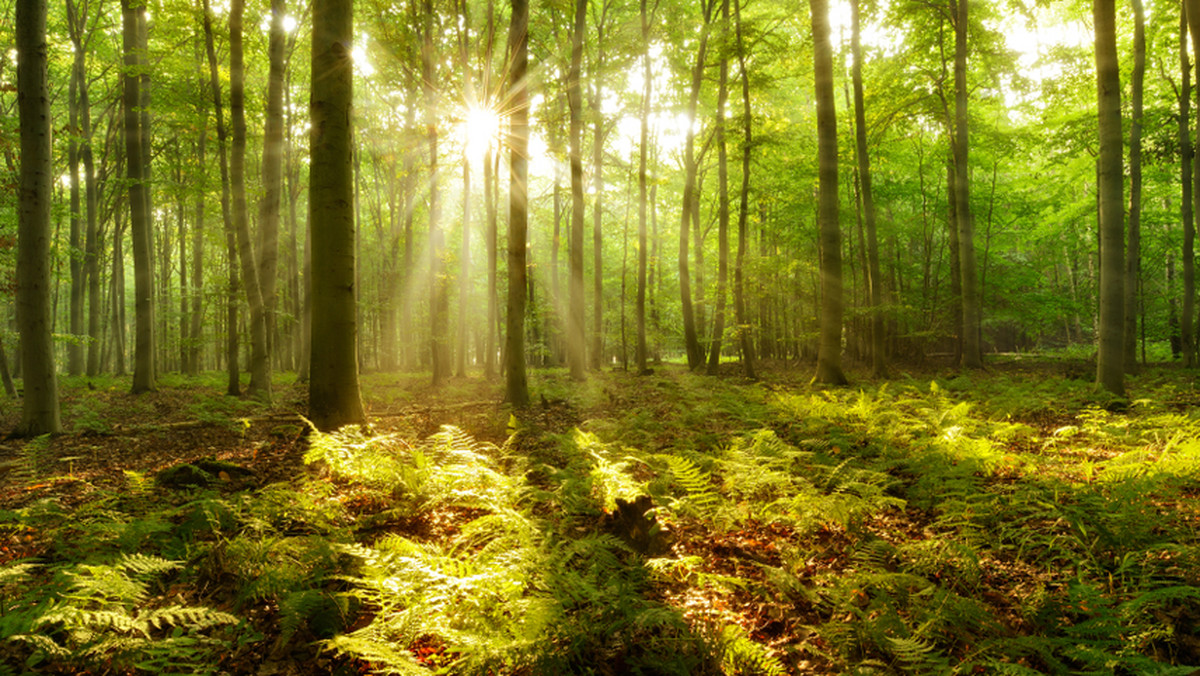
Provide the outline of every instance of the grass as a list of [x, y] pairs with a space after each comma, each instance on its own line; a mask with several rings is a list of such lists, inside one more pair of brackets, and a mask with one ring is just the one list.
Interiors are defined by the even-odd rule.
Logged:
[[[219, 395], [219, 383], [172, 382], [151, 398], [129, 398], [118, 384], [67, 383], [77, 434], [6, 445], [20, 459], [0, 487], [4, 564], [0, 572], [0, 673], [68, 673], [104, 668], [116, 673], [183, 673], [185, 664], [212, 664], [213, 673], [255, 673], [263, 661], [291, 661], [309, 673], [581, 674], [590, 673], [725, 674], [851, 673], [860, 674], [1192, 674], [1200, 663], [1200, 415], [1194, 377], [1175, 369], [1151, 369], [1131, 379], [1129, 402], [1115, 402], [1048, 363], [1021, 357], [987, 373], [924, 373], [826, 391], [780, 373], [758, 382], [703, 377], [669, 365], [646, 377], [607, 371], [574, 385], [560, 369], [531, 373], [535, 405], [516, 413], [499, 402], [499, 384], [461, 378], [434, 392], [424, 375], [368, 375], [363, 386], [374, 427], [300, 439], [295, 430], [239, 422], [265, 408]], [[209, 455], [255, 469], [253, 478], [194, 488], [155, 487], [159, 468]], [[148, 441], [100, 432], [144, 423], [167, 401], [206, 426]], [[302, 389], [277, 383], [277, 412], [302, 404]], [[133, 450], [153, 443], [171, 449], [159, 455]]]

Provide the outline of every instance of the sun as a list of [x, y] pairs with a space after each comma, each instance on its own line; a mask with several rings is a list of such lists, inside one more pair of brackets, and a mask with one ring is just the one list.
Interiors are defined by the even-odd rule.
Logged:
[[468, 157], [474, 162], [481, 162], [489, 148], [496, 148], [501, 131], [501, 119], [499, 114], [494, 110], [480, 103], [469, 104], [464, 108], [459, 126], [459, 134], [465, 146]]

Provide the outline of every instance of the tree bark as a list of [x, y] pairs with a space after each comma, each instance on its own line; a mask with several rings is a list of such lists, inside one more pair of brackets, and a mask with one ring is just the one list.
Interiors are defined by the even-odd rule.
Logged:
[[608, 3], [602, 1], [600, 18], [596, 26], [596, 47], [597, 53], [593, 66], [593, 88], [592, 109], [595, 116], [593, 134], [593, 179], [594, 193], [592, 239], [593, 255], [593, 300], [591, 365], [594, 370], [602, 368], [604, 339], [603, 320], [603, 248], [602, 231], [604, 203], [603, 154], [605, 136], [601, 94], [603, 70], [605, 62], [605, 38]]
[[963, 341], [963, 365], [967, 368], [982, 368], [980, 308], [973, 233], [974, 225], [969, 196], [969, 166], [968, 93], [966, 80], [967, 58], [968, 0], [957, 0], [955, 54], [955, 134], [954, 155], [956, 174], [955, 186], [956, 198], [956, 216], [959, 245], [960, 272], [962, 287]]
[[581, 381], [585, 379], [585, 341], [584, 274], [583, 263], [585, 206], [583, 190], [582, 146], [582, 112], [581, 67], [584, 37], [586, 26], [587, 0], [575, 0], [570, 69], [568, 75], [567, 89], [570, 119], [569, 124], [569, 153], [572, 206], [569, 239], [568, 323], [567, 350], [569, 370], [572, 380]]
[[1181, 5], [1179, 42], [1181, 75], [1179, 98], [1178, 136], [1181, 154], [1181, 219], [1183, 226], [1182, 261], [1183, 291], [1181, 318], [1179, 324], [1182, 357], [1185, 368], [1194, 368], [1196, 361], [1193, 316], [1195, 312], [1195, 277], [1194, 252], [1195, 232], [1192, 171], [1194, 150], [1190, 134], [1191, 104], [1191, 84], [1190, 80], [1191, 66], [1188, 49], [1188, 34], [1186, 5]]
[[638, 283], [636, 301], [636, 328], [635, 363], [638, 374], [646, 374], [649, 370], [647, 364], [646, 315], [647, 274], [648, 260], [648, 227], [647, 223], [648, 191], [647, 158], [649, 147], [649, 120], [653, 80], [650, 59], [650, 32], [651, 18], [647, 10], [647, 0], [641, 0], [639, 13], [642, 45], [643, 87], [640, 115], [640, 136], [638, 177], [639, 191], [638, 214]]
[[61, 423], [52, 337], [50, 259], [52, 182], [51, 113], [47, 68], [49, 51], [46, 35], [47, 9], [45, 0], [22, 0], [16, 5], [17, 97], [21, 147], [17, 266], [17, 313], [24, 388], [20, 433], [29, 436], [61, 432]]
[[263, 316], [262, 327], [267, 355], [266, 364], [269, 392], [271, 363], [270, 355], [281, 347], [275, 342], [276, 330], [276, 297], [278, 262], [278, 245], [283, 187], [284, 116], [283, 97], [286, 64], [285, 51], [286, 34], [284, 24], [286, 9], [286, 0], [271, 0], [268, 46], [269, 61], [268, 84], [264, 128], [262, 172], [263, 196], [259, 206], [258, 275]]
[[[697, 163], [695, 149], [695, 135], [693, 127], [689, 125], [685, 135], [684, 162], [685, 173], [681, 206], [680, 237], [678, 263], [680, 284], [681, 308], [684, 325], [684, 336], [689, 368], [693, 370], [699, 369], [704, 363], [704, 352], [698, 337], [695, 310], [692, 300], [691, 281], [689, 262], [689, 244], [690, 228], [693, 221], [693, 213], [696, 208], [696, 185]], [[691, 87], [687, 107], [687, 119], [695, 119], [703, 80], [710, 22], [716, 0], [704, 0], [702, 4], [703, 22], [695, 64], [692, 71]]]
[[366, 423], [359, 391], [356, 339], [355, 238], [352, 156], [353, 137], [352, 122], [353, 85], [352, 38], [352, 0], [313, 0], [313, 10], [310, 163], [310, 216], [312, 232], [312, 334], [309, 393], [309, 419], [323, 432], [351, 424]]
[[753, 337], [745, 299], [745, 263], [748, 247], [748, 220], [750, 189], [751, 161], [754, 142], [752, 133], [753, 121], [750, 93], [750, 76], [746, 61], [746, 44], [743, 37], [741, 13], [741, 0], [734, 0], [735, 23], [739, 68], [741, 72], [744, 134], [742, 153], [742, 180], [738, 218], [738, 245], [735, 264], [734, 285], [735, 316], [742, 357], [743, 371], [746, 378], [755, 378], [755, 354]]
[[511, 0], [512, 11], [509, 38], [510, 64], [509, 100], [511, 109], [510, 124], [510, 173], [508, 247], [508, 293], [506, 349], [506, 400], [515, 407], [522, 408], [528, 405], [529, 399], [526, 377], [524, 335], [526, 303], [526, 247], [528, 211], [527, 194], [528, 163], [527, 156], [529, 126], [528, 121], [529, 105], [526, 76], [528, 59], [528, 33], [529, 11], [528, 0]]
[[[721, 53], [719, 67], [717, 112], [714, 127], [714, 136], [718, 153], [718, 275], [714, 314], [714, 325], [708, 358], [707, 375], [718, 375], [724, 335], [727, 296], [729, 247], [728, 242], [729, 214], [728, 175], [725, 112], [728, 96], [728, 56]], [[722, 31], [726, 30], [729, 18], [729, 0], [722, 0]]]
[[875, 207], [873, 196], [870, 163], [867, 140], [862, 73], [862, 54], [860, 30], [860, 0], [852, 0], [851, 6], [852, 18], [852, 47], [853, 57], [852, 76], [853, 82], [856, 138], [856, 151], [862, 201], [868, 263], [867, 264], [871, 321], [871, 355], [873, 375], [878, 378], [886, 376], [886, 363], [884, 351], [884, 320], [882, 312], [882, 287]]
[[[83, 266], [84, 254], [82, 243], [80, 165], [81, 161], [79, 145], [80, 125], [80, 99], [79, 92], [86, 78], [83, 61], [84, 57], [82, 50], [76, 49], [73, 60], [68, 88], [69, 127], [68, 144], [68, 167], [70, 179], [69, 199], [70, 203], [70, 225], [68, 250], [70, 275], [69, 330], [71, 337], [67, 347], [68, 374], [74, 376], [82, 374], [85, 366], [84, 359], [83, 309], [85, 283]], [[68, 15], [74, 15], [73, 10], [68, 6]]]
[[250, 338], [251, 344], [250, 381], [247, 392], [252, 397], [266, 401], [271, 399], [271, 367], [268, 349], [264, 300], [260, 283], [257, 258], [250, 234], [247, 210], [245, 176], [246, 128], [244, 104], [244, 60], [242, 28], [244, 0], [232, 0], [230, 8], [230, 103], [232, 134], [230, 169], [230, 180], [232, 195], [232, 215], [241, 270], [242, 283], [250, 311]]
[[[1119, 64], [1117, 54], [1114, 0], [1093, 0], [1097, 85], [1099, 154], [1098, 160], [1100, 213], [1100, 290], [1099, 349], [1097, 363], [1097, 383], [1114, 395], [1125, 396], [1123, 354], [1124, 312], [1123, 281], [1124, 252], [1123, 201], [1123, 146], [1121, 125]], [[1189, 4], [1200, 5], [1200, 0], [1188, 0]]]
[[139, 69], [143, 68], [143, 59], [138, 55], [145, 51], [145, 44], [141, 42], [139, 26], [144, 20], [145, 6], [133, 7], [132, 0], [122, 0], [123, 25], [124, 81], [123, 97], [126, 162], [129, 187], [131, 245], [133, 249], [135, 292], [135, 346], [134, 369], [131, 391], [135, 394], [155, 390], [154, 345], [154, 322], [151, 218], [148, 208], [146, 168], [148, 164], [144, 156], [143, 117], [139, 112], [142, 102]]
[[1134, 46], [1134, 67], [1131, 77], [1131, 120], [1129, 150], [1130, 196], [1128, 219], [1127, 247], [1125, 257], [1124, 303], [1125, 307], [1124, 336], [1124, 367], [1127, 373], [1137, 373], [1137, 315], [1138, 297], [1137, 290], [1140, 277], [1140, 224], [1142, 193], [1141, 143], [1143, 120], [1143, 96], [1145, 68], [1145, 18], [1142, 0], [1131, 0], [1135, 21]]
[[216, 121], [219, 163], [222, 185], [220, 201], [226, 248], [226, 259], [229, 278], [226, 295], [226, 326], [225, 363], [227, 375], [226, 393], [231, 396], [238, 396], [240, 389], [238, 355], [238, 306], [237, 299], [240, 283], [237, 267], [238, 263], [236, 238], [231, 207], [231, 191], [227, 150], [227, 134], [223, 114], [223, 107], [212, 25], [212, 14], [209, 0], [203, 0], [205, 41], [209, 70], [209, 81], [214, 104], [214, 116]]
[[432, 0], [423, 0], [423, 31], [421, 54], [424, 91], [426, 138], [429, 148], [429, 187], [428, 192], [430, 271], [430, 314], [432, 382], [437, 387], [450, 375], [448, 322], [449, 318], [448, 280], [445, 268], [445, 240], [440, 225], [440, 209], [438, 180], [437, 81], [433, 36], [435, 16]]
[[818, 215], [821, 300], [820, 327], [817, 368], [814, 380], [822, 384], [841, 385], [847, 382], [841, 368], [841, 342], [843, 307], [843, 290], [840, 229], [839, 224], [837, 131], [828, 9], [828, 0], [810, 0], [814, 55], [815, 96], [817, 104], [819, 182]]

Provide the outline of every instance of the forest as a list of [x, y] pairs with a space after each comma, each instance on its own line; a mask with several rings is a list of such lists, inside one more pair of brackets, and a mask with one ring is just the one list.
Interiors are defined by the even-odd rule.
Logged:
[[1164, 674], [1200, 674], [1200, 320], [1195, 289], [1195, 217], [1200, 205], [1200, 155], [1195, 150], [1200, 3], [938, 0], [77, 0], [0, 0], [0, 490], [0, 676], [24, 674]]

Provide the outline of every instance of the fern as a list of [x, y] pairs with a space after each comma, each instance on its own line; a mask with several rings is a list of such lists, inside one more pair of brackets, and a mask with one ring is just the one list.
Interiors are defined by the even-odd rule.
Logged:
[[789, 673], [783, 663], [765, 647], [751, 639], [742, 627], [735, 625], [725, 625], [720, 632], [717, 648], [720, 655], [720, 662], [726, 673], [737, 674], [760, 674], [764, 676], [784, 676]]
[[690, 506], [701, 516], [710, 515], [720, 502], [720, 497], [713, 486], [711, 474], [701, 470], [692, 462], [679, 456], [669, 455], [664, 457], [673, 478], [686, 493], [684, 497], [679, 499], [685, 510]]

